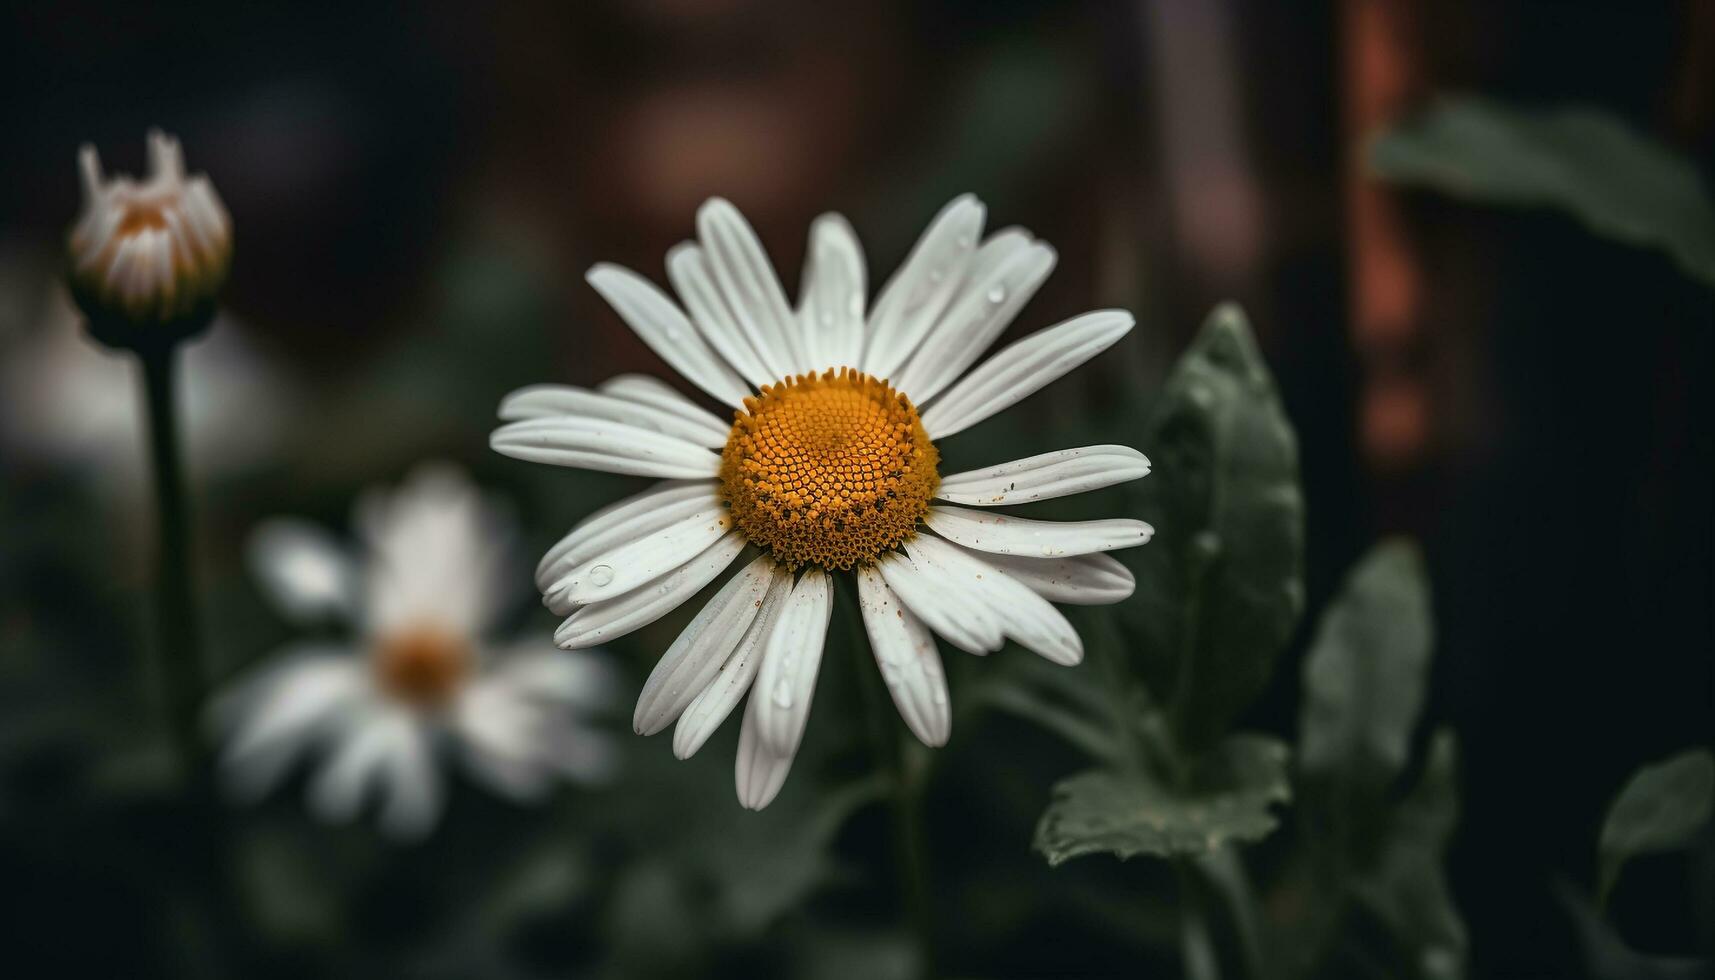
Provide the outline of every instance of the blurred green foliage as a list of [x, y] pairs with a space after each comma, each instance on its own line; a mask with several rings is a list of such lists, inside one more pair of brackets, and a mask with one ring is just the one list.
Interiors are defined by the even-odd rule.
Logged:
[[1657, 248], [1668, 253], [1687, 274], [1715, 287], [1715, 204], [1692, 162], [1637, 134], [1616, 119], [1597, 110], [1525, 111], [1479, 97], [1444, 97], [1425, 112], [1374, 136], [1367, 163], [1377, 176], [1393, 182], [1424, 186], [1474, 201], [1509, 205], [1551, 207], [1567, 212], [1595, 232], [1628, 244]]

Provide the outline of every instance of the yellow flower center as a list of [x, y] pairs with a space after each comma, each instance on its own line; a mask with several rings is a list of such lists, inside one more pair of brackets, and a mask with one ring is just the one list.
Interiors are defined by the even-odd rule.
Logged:
[[470, 670], [472, 655], [469, 645], [454, 631], [430, 625], [404, 629], [381, 638], [376, 648], [375, 667], [381, 687], [401, 700], [416, 707], [438, 707], [450, 700]]
[[790, 568], [810, 564], [836, 570], [872, 560], [910, 538], [938, 486], [937, 453], [908, 398], [884, 382], [848, 368], [791, 377], [745, 400], [746, 411], [738, 411], [723, 453], [720, 483], [736, 524], [752, 542], [769, 550], [775, 559]]

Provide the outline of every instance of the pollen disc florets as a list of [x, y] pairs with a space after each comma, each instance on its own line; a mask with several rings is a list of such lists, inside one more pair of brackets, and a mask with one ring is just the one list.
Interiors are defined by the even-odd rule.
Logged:
[[751, 541], [770, 550], [776, 560], [792, 569], [807, 564], [841, 570], [871, 560], [909, 539], [938, 487], [937, 453], [909, 399], [885, 382], [848, 368], [790, 377], [745, 401], [746, 411], [739, 411], [724, 450], [720, 475], [723, 493], [737, 525]]
[[433, 624], [404, 629], [384, 637], [377, 644], [374, 665], [382, 687], [403, 702], [420, 707], [437, 707], [449, 701], [471, 669], [472, 652], [469, 643], [456, 632]]

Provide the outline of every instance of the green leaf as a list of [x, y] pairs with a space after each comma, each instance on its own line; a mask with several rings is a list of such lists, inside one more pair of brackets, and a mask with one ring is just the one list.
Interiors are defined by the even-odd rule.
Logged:
[[1464, 975], [1468, 946], [1466, 927], [1453, 902], [1443, 869], [1445, 850], [1458, 819], [1457, 742], [1451, 731], [1438, 730], [1432, 739], [1425, 771], [1410, 795], [1395, 810], [1377, 862], [1354, 881], [1352, 890], [1364, 907], [1384, 924], [1394, 941], [1399, 964], [1387, 974], [1417, 976], [1429, 980], [1451, 980]]
[[1423, 114], [1380, 133], [1370, 147], [1369, 168], [1382, 179], [1431, 187], [1458, 197], [1502, 204], [1552, 207], [1567, 211], [1597, 234], [1630, 244], [1665, 250], [1688, 275], [1715, 286], [1715, 205], [1692, 164], [1601, 112], [1588, 109], [1528, 112], [1474, 97], [1444, 98]]
[[1412, 542], [1397, 538], [1374, 547], [1358, 564], [1320, 622], [1304, 668], [1304, 690], [1297, 766], [1306, 789], [1306, 802], [1324, 812], [1328, 826], [1343, 835], [1381, 811], [1380, 804], [1409, 757], [1411, 736], [1423, 704], [1433, 637], [1428, 581], [1420, 552]]
[[1128, 555], [1139, 581], [1138, 597], [1123, 610], [1139, 642], [1140, 669], [1153, 692], [1169, 701], [1175, 731], [1191, 754], [1215, 742], [1267, 683], [1276, 656], [1290, 636], [1303, 609], [1303, 500], [1299, 485], [1297, 443], [1242, 310], [1225, 303], [1213, 312], [1169, 378], [1144, 438], [1145, 448], [1155, 461], [1155, 474], [1138, 484], [1137, 511], [1157, 529], [1153, 543]]
[[1635, 855], [1676, 849], [1688, 845], [1710, 817], [1715, 795], [1715, 758], [1708, 750], [1688, 750], [1656, 764], [1644, 767], [1632, 776], [1609, 809], [1600, 836], [1599, 901], [1604, 904], [1625, 862]]
[[1715, 968], [1715, 962], [1703, 959], [1646, 955], [1631, 948], [1602, 917], [1583, 892], [1563, 879], [1552, 882], [1552, 894], [1572, 921], [1584, 958], [1584, 975], [1592, 980], [1708, 980]]
[[1200, 759], [1183, 786], [1168, 784], [1143, 771], [1090, 770], [1061, 781], [1037, 828], [1034, 845], [1053, 866], [1086, 853], [1112, 853], [1124, 860], [1140, 854], [1164, 857], [1208, 854], [1232, 843], [1262, 839], [1278, 825], [1271, 805], [1290, 800], [1290, 788], [1286, 772], [1287, 748], [1280, 740], [1258, 735], [1233, 734]]

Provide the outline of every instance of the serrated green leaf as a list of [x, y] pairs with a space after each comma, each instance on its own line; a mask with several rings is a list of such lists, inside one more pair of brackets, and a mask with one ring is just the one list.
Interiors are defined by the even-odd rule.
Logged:
[[1183, 787], [1166, 783], [1143, 771], [1090, 770], [1061, 781], [1037, 828], [1034, 845], [1054, 865], [1084, 854], [1111, 853], [1124, 860], [1140, 854], [1165, 857], [1208, 854], [1232, 843], [1259, 840], [1278, 825], [1271, 806], [1291, 799], [1286, 770], [1287, 748], [1280, 740], [1258, 735], [1233, 734], [1200, 759]]
[[1708, 750], [1685, 751], [1659, 763], [1641, 768], [1632, 776], [1609, 809], [1600, 836], [1600, 901], [1604, 903], [1625, 862], [1633, 856], [1675, 849], [1690, 844], [1699, 830], [1709, 821], [1715, 798], [1715, 758]]
[[1322, 810], [1325, 827], [1347, 837], [1365, 822], [1373, 823], [1388, 790], [1408, 759], [1411, 737], [1424, 700], [1433, 636], [1428, 581], [1420, 552], [1412, 542], [1397, 538], [1374, 547], [1356, 566], [1320, 622], [1305, 665], [1297, 765], [1308, 804]]
[[1548, 206], [1566, 211], [1598, 234], [1632, 245], [1655, 247], [1667, 252], [1688, 275], [1715, 286], [1715, 205], [1692, 163], [1634, 132], [1610, 115], [1585, 108], [1532, 113], [1475, 97], [1443, 98], [1425, 113], [1380, 133], [1370, 147], [1369, 165], [1383, 179], [1432, 187], [1457, 197], [1520, 206]]
[[1446, 847], [1458, 820], [1457, 743], [1451, 731], [1439, 730], [1433, 736], [1424, 773], [1410, 795], [1394, 811], [1376, 863], [1354, 880], [1353, 891], [1361, 903], [1385, 925], [1395, 944], [1396, 967], [1389, 975], [1417, 976], [1427, 980], [1454, 980], [1465, 975], [1468, 941], [1465, 925], [1454, 904], [1443, 869]]
[[1154, 693], [1169, 701], [1176, 733], [1192, 754], [1216, 741], [1263, 688], [1303, 609], [1303, 512], [1296, 440], [1242, 310], [1226, 303], [1213, 312], [1170, 377], [1144, 438], [1145, 448], [1156, 462], [1154, 476], [1138, 484], [1136, 510], [1157, 529], [1153, 542], [1128, 556], [1139, 581], [1138, 596], [1124, 611], [1139, 642], [1140, 669]]

